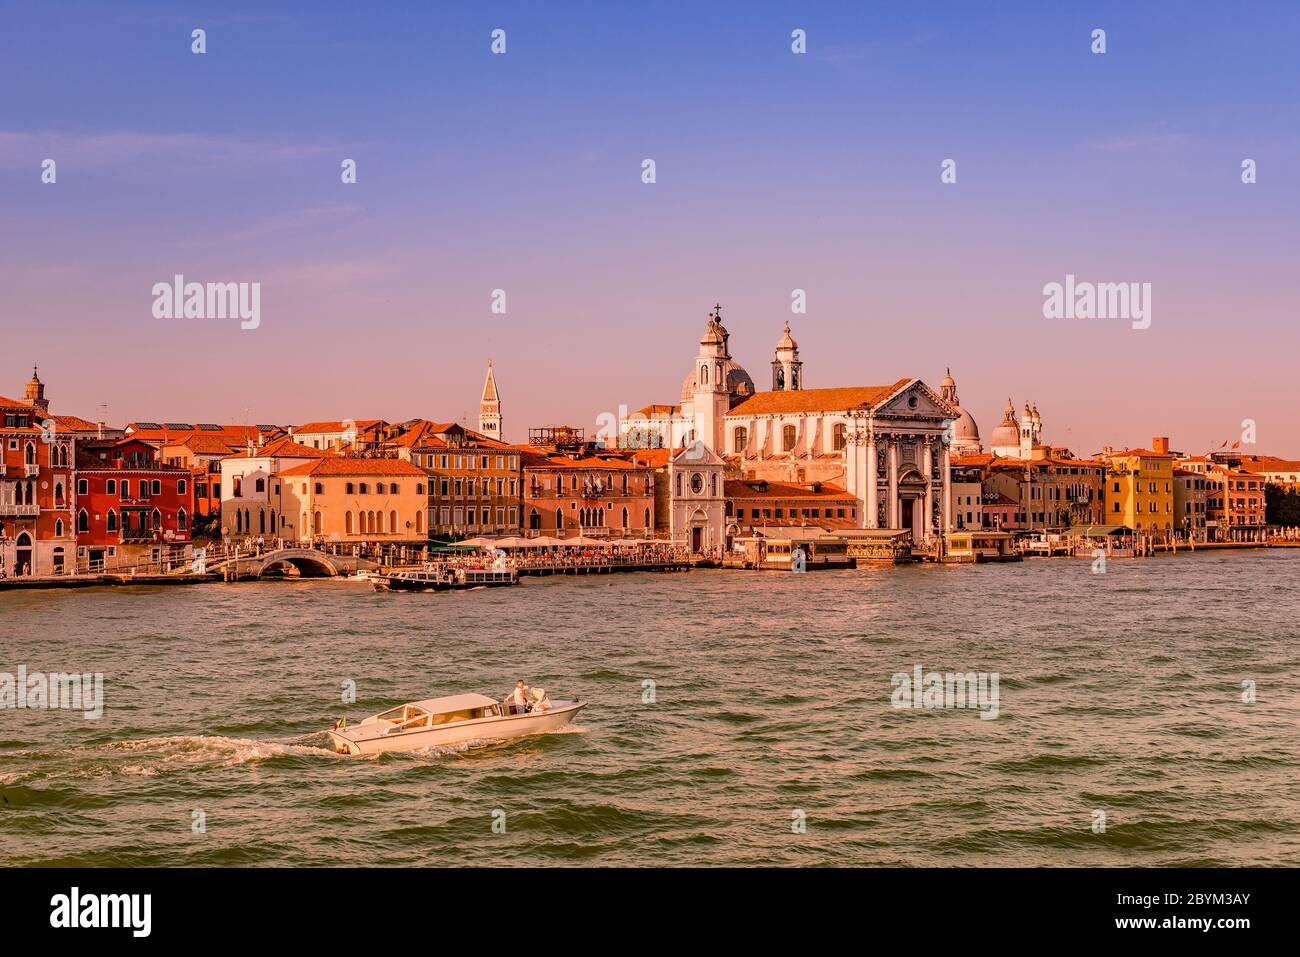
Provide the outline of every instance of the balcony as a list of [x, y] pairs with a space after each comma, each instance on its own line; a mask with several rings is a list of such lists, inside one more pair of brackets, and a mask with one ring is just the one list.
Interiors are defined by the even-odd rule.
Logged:
[[0, 503], [0, 517], [37, 517], [39, 514], [39, 505], [32, 505], [8, 503]]
[[150, 542], [159, 536], [157, 530], [124, 529], [120, 531], [119, 542], [124, 543], [129, 543]]
[[38, 464], [24, 464], [24, 476], [27, 478], [34, 478], [38, 476], [40, 468]]

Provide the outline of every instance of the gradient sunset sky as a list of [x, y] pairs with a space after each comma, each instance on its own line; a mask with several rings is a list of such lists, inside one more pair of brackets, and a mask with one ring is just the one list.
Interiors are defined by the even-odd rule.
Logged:
[[[0, 3], [0, 394], [17, 396], [37, 363], [56, 411], [126, 421], [278, 422], [367, 417], [475, 420], [487, 357], [495, 362], [508, 439], [523, 440], [528, 426], [565, 422], [594, 431], [599, 413], [676, 401], [711, 306], [720, 301], [736, 357], [764, 390], [783, 321], [791, 319], [810, 387], [882, 384], [915, 374], [936, 388], [949, 365], [986, 442], [1008, 397], [1038, 404], [1047, 441], [1083, 454], [1169, 435], [1175, 448], [1198, 452], [1239, 438], [1243, 418], [1258, 422], [1258, 451], [1300, 458], [1297, 307], [1300, 131], [1300, 7], [1293, 3], [704, 4], [698, 3]], [[261, 328], [242, 332], [234, 321], [154, 319], [151, 286], [179, 272], [189, 280], [262, 283]], [[1151, 282], [1153, 324], [1141, 332], [1121, 320], [1045, 320], [1042, 287], [1070, 274], [1095, 282]], [[807, 289], [808, 315], [790, 315], [793, 288]], [[340, 183], [342, 159], [358, 161], [358, 184]], [[492, 29], [507, 30], [507, 54], [489, 52]], [[792, 29], [807, 30], [808, 54], [790, 52]], [[41, 183], [41, 160], [57, 160], [58, 184]], [[207, 30], [207, 54], [190, 53], [193, 28]], [[1244, 158], [1258, 162], [1258, 184], [1241, 184]], [[940, 163], [957, 160], [957, 184], [940, 183]], [[507, 291], [507, 315], [489, 311], [494, 288]], [[1106, 29], [1107, 53], [1090, 52], [1092, 29]], [[642, 159], [656, 160], [658, 183], [641, 183]]]

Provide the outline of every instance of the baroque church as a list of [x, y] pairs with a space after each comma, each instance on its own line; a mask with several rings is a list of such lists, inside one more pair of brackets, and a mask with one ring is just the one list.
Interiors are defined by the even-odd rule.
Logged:
[[620, 445], [635, 447], [704, 448], [725, 462], [726, 477], [803, 484], [822, 483], [842, 487], [855, 497], [858, 528], [910, 532], [915, 543], [929, 541], [953, 526], [949, 513], [950, 454], [981, 451], [975, 420], [959, 404], [955, 381], [948, 374], [938, 394], [917, 377], [901, 377], [889, 384], [807, 389], [799, 347], [787, 322], [774, 351], [770, 391], [758, 391], [748, 373], [731, 355], [728, 331], [717, 308], [711, 313], [677, 405], [651, 405], [625, 417], [620, 426]]

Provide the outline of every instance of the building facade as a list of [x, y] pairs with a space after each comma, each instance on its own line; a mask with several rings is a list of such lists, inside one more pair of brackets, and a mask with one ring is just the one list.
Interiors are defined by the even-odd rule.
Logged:
[[166, 571], [190, 559], [195, 501], [192, 477], [189, 468], [162, 463], [156, 448], [140, 439], [124, 439], [86, 442], [78, 449], [76, 483], [77, 570], [95, 572], [157, 566], [154, 571]]
[[1124, 525], [1158, 542], [1172, 542], [1175, 528], [1174, 495], [1174, 455], [1170, 453], [1168, 438], [1158, 437], [1153, 440], [1154, 449], [1104, 450], [1103, 457], [1106, 463], [1106, 524]]
[[7, 576], [41, 576], [67, 573], [72, 566], [76, 540], [73, 512], [75, 494], [72, 483], [75, 460], [75, 438], [72, 432], [60, 430], [50, 412], [44, 386], [34, 369], [22, 400], [0, 397], [0, 574]]
[[289, 516], [285, 537], [316, 544], [336, 543], [421, 544], [427, 543], [427, 478], [423, 469], [401, 459], [342, 456], [327, 456], [284, 469], [274, 477], [278, 479], [280, 515]]

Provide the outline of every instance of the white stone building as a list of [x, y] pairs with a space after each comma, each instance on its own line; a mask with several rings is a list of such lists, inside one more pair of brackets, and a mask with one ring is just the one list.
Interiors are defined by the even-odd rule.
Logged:
[[710, 316], [678, 406], [649, 406], [620, 424], [622, 444], [643, 447], [683, 447], [697, 440], [722, 457], [733, 477], [799, 483], [826, 482], [845, 488], [856, 498], [860, 527], [910, 531], [915, 542], [926, 541], [951, 528], [949, 477], [949, 441], [959, 433], [966, 447], [979, 436], [973, 420], [955, 405], [955, 387], [952, 383], [952, 401], [947, 401], [915, 377], [900, 378], [890, 385], [806, 390], [798, 347], [787, 322], [772, 362], [773, 391], [757, 393], [749, 376], [730, 354], [729, 334], [716, 311]]

